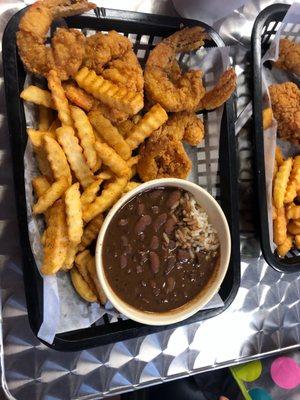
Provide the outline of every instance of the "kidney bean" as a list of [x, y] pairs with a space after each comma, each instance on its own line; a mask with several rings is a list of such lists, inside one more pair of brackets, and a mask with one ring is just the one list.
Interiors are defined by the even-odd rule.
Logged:
[[164, 231], [168, 234], [170, 234], [174, 231], [176, 223], [176, 222], [173, 218], [169, 218], [166, 222], [164, 227]]
[[128, 220], [125, 218], [121, 218], [123, 219], [120, 219], [118, 224], [121, 226], [124, 226], [128, 224]]
[[129, 243], [128, 243], [125, 248], [126, 255], [127, 254], [131, 254], [132, 252], [132, 245]]
[[167, 219], [167, 214], [165, 213], [161, 214], [155, 219], [153, 226], [155, 232], [158, 232], [161, 226], [164, 225]]
[[124, 269], [127, 265], [128, 261], [127, 256], [125, 253], [121, 255], [120, 260], [120, 265], [121, 269]]
[[145, 212], [145, 205], [143, 203], [139, 203], [137, 207], [137, 212], [139, 216], [143, 215]]
[[167, 267], [165, 271], [165, 274], [168, 275], [173, 269], [175, 265], [176, 261], [176, 260], [175, 256], [172, 256], [168, 258], [168, 262], [166, 263], [168, 263]]
[[151, 287], [154, 289], [157, 287], [156, 282], [153, 280], [151, 280], [150, 283]]
[[168, 246], [170, 251], [171, 251], [175, 250], [176, 246], [176, 242], [172, 240], [170, 240]]
[[190, 255], [188, 251], [181, 249], [180, 248], [177, 252], [178, 259], [181, 261], [187, 261], [190, 257]]
[[126, 237], [128, 236], [122, 235], [121, 238], [121, 243], [123, 246], [127, 246], [129, 242], [128, 238]]
[[145, 230], [147, 226], [151, 224], [152, 218], [149, 216], [151, 215], [144, 215], [140, 217], [135, 226], [135, 232], [138, 234], [142, 234]]
[[174, 190], [170, 195], [166, 203], [167, 206], [171, 208], [177, 203], [178, 203], [181, 197], [181, 192], [178, 190]]
[[160, 198], [163, 194], [163, 190], [157, 189], [159, 190], [154, 190], [150, 193], [150, 197], [153, 199], [157, 199]]
[[157, 236], [155, 234], [152, 238], [150, 246], [151, 250], [157, 250], [159, 246], [159, 240]]
[[158, 214], [159, 212], [159, 207], [155, 205], [151, 207], [152, 211], [154, 214]]
[[167, 278], [167, 290], [166, 288], [167, 293], [169, 293], [173, 291], [175, 287], [175, 279], [171, 276]]
[[150, 254], [150, 260], [151, 268], [154, 273], [158, 273], [159, 269], [159, 265], [160, 263], [158, 255], [155, 252], [151, 251]]

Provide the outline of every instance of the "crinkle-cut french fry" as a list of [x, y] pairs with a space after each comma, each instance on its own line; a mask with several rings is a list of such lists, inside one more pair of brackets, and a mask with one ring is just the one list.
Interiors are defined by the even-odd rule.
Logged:
[[38, 198], [42, 196], [50, 187], [51, 186], [49, 182], [45, 176], [36, 176], [32, 181], [32, 185], [35, 193]]
[[277, 146], [275, 150], [275, 159], [278, 165], [279, 168], [283, 163], [285, 160], [284, 158], [281, 150], [280, 147]]
[[285, 214], [285, 210], [284, 207], [280, 207], [282, 208], [277, 209], [277, 216], [275, 220], [273, 222], [273, 226], [274, 242], [277, 246], [282, 244], [286, 240], [287, 234], [287, 222]]
[[134, 124], [133, 121], [132, 121], [128, 119], [126, 120], [121, 122], [116, 125], [119, 132], [123, 137], [124, 138], [126, 138], [128, 136], [135, 126], [135, 122]]
[[134, 125], [138, 124], [138, 122], [142, 119], [142, 115], [141, 114], [137, 114], [133, 116], [132, 119], [133, 124], [136, 124]]
[[97, 154], [97, 160], [95, 165], [93, 169], [92, 170], [93, 173], [97, 173], [100, 169], [102, 166], [102, 162], [100, 158], [99, 158]]
[[277, 217], [277, 210], [273, 204], [272, 206], [272, 220], [275, 220]]
[[[37, 198], [40, 198], [50, 187], [51, 186], [48, 180], [45, 176], [36, 176], [32, 181], [32, 185]], [[48, 224], [49, 212], [50, 211], [46, 211], [44, 215], [45, 215], [45, 219], [47, 225]]]
[[50, 126], [48, 132], [51, 132], [53, 135], [55, 139], [56, 137], [56, 129], [58, 129], [61, 125], [61, 123], [59, 119], [57, 118], [56, 117]]
[[65, 127], [58, 128], [56, 132], [58, 140], [64, 151], [66, 155], [71, 168], [80, 183], [84, 189], [90, 185], [94, 181], [94, 177], [92, 172], [87, 164], [82, 152], [82, 148], [80, 147], [78, 139], [75, 135], [73, 128], [67, 126], [63, 126]]
[[91, 203], [95, 200], [101, 184], [103, 181], [103, 179], [99, 178], [97, 178], [92, 184], [85, 189], [81, 196], [81, 203], [83, 207], [87, 204]]
[[139, 112], [143, 107], [144, 103], [142, 94], [130, 91], [124, 87], [120, 87], [105, 79], [86, 67], [82, 67], [75, 76], [75, 80], [81, 88], [85, 90], [96, 98], [109, 106], [133, 115]]
[[55, 179], [58, 180], [63, 177], [67, 178], [69, 185], [72, 183], [72, 177], [69, 165], [65, 154], [63, 150], [57, 141], [49, 137], [45, 136], [43, 139], [48, 161], [49, 161]]
[[63, 268], [64, 270], [68, 270], [72, 268], [75, 260], [76, 254], [78, 250], [78, 245], [74, 243], [69, 241], [66, 257], [64, 262], [64, 266]]
[[103, 218], [102, 214], [99, 214], [87, 224], [84, 229], [80, 245], [79, 245], [77, 250], [82, 251], [88, 247], [96, 238], [97, 237], [101, 227], [103, 223]]
[[286, 190], [284, 201], [286, 203], [290, 203], [296, 198], [297, 194], [297, 192], [300, 188], [300, 156], [296, 156], [293, 161], [293, 165], [289, 179]]
[[275, 178], [278, 171], [278, 165], [276, 160], [274, 160], [273, 176], [273, 180], [272, 184], [274, 185]]
[[269, 107], [263, 110], [263, 130], [265, 130], [271, 127], [272, 123], [273, 113], [272, 114], [272, 109]]
[[66, 96], [71, 103], [83, 109], [88, 112], [89, 111], [93, 108], [95, 101], [95, 99], [90, 95], [80, 88], [73, 83], [62, 83], [63, 87], [65, 91]]
[[56, 108], [54, 103], [50, 92], [33, 85], [30, 85], [25, 89], [21, 92], [20, 96], [23, 100], [34, 103], [34, 104], [41, 105], [45, 107], [54, 109]]
[[289, 158], [283, 162], [281, 166], [280, 166], [275, 178], [273, 192], [274, 206], [278, 209], [282, 207], [284, 203], [284, 199], [287, 186], [290, 174], [292, 167], [292, 158]]
[[105, 180], [111, 180], [109, 179], [113, 178], [114, 174], [109, 170], [104, 170], [106, 171], [102, 171], [95, 177], [97, 178]]
[[95, 148], [104, 165], [108, 166], [112, 172], [118, 176], [129, 176], [130, 174], [130, 169], [127, 164], [115, 151], [115, 150], [105, 143], [101, 143], [97, 141], [96, 140], [95, 147]]
[[69, 241], [75, 244], [79, 244], [83, 233], [83, 229], [82, 210], [80, 197], [81, 197], [79, 189], [79, 183], [75, 183], [67, 189], [65, 193], [65, 202], [68, 232]]
[[293, 245], [293, 236], [288, 234], [286, 239], [282, 244], [278, 246], [276, 250], [279, 256], [281, 257], [285, 257], [285, 256], [291, 249]]
[[67, 252], [68, 245], [68, 241], [67, 228], [65, 214], [64, 204], [62, 200], [58, 200], [49, 210], [48, 226], [45, 232], [44, 255], [43, 263], [41, 268], [41, 272], [46, 275], [54, 274], [63, 267]]
[[129, 181], [124, 189], [124, 193], [127, 193], [132, 190], [141, 185], [141, 183], [132, 181], [130, 181], [130, 183]]
[[299, 219], [300, 217], [300, 206], [298, 206], [294, 204], [291, 205], [291, 206], [287, 208], [286, 213], [287, 219]]
[[60, 80], [55, 70], [51, 70], [47, 75], [48, 85], [49, 89], [50, 89], [55, 106], [58, 112], [58, 117], [61, 122], [62, 126], [73, 126], [73, 123], [69, 107], [69, 104]]
[[36, 156], [36, 158], [40, 172], [44, 175], [52, 182], [53, 180], [53, 175], [51, 167], [49, 161], [48, 161], [46, 152], [43, 146], [43, 140], [44, 134], [48, 134], [48, 132], [42, 132], [31, 129], [27, 130], [29, 138]]
[[83, 211], [83, 217], [84, 221], [88, 222], [96, 216], [101, 213], [102, 213], [112, 206], [121, 196], [126, 185], [128, 180], [127, 177], [120, 177], [111, 182], [107, 186], [102, 192], [100, 196], [98, 196], [94, 202], [86, 206]]
[[159, 104], [155, 104], [142, 118], [137, 124], [127, 137], [126, 140], [131, 150], [134, 150], [136, 148], [148, 137], [157, 129], [164, 124], [168, 120], [168, 116], [165, 110]]
[[94, 111], [89, 112], [88, 117], [91, 123], [97, 132], [97, 136], [100, 136], [109, 146], [113, 148], [118, 155], [125, 160], [129, 159], [131, 155], [131, 151], [129, 146], [126, 142], [122, 136], [118, 131], [117, 128], [112, 125], [110, 121], [106, 118], [97, 110], [92, 110]]
[[47, 131], [49, 128], [52, 122], [53, 118], [53, 114], [52, 110], [41, 105], [39, 105], [39, 124], [38, 126], [40, 131]]
[[97, 297], [90, 288], [86, 281], [83, 278], [76, 268], [72, 268], [70, 272], [71, 279], [74, 287], [76, 291], [79, 295], [81, 297], [88, 302], [95, 302], [97, 301]]
[[296, 226], [300, 227], [300, 219], [293, 219], [293, 222]]
[[300, 226], [299, 226], [293, 222], [289, 222], [287, 226], [287, 230], [290, 234], [295, 235], [296, 235], [300, 234]]
[[89, 261], [92, 257], [88, 249], [83, 251], [78, 253], [76, 257], [75, 262], [77, 268], [79, 272], [87, 283], [90, 288], [94, 293], [96, 295], [97, 295], [97, 291], [94, 283], [93, 280], [89, 274], [87, 267], [87, 265]]
[[30, 128], [28, 128], [27, 131], [28, 136], [31, 142], [34, 147], [39, 147], [43, 145], [43, 138], [46, 136], [50, 137], [54, 139], [55, 139], [55, 134], [49, 131], [43, 131], [37, 130]]
[[297, 248], [298, 250], [300, 247], [300, 235], [295, 235], [295, 245]]
[[97, 291], [97, 296], [101, 304], [103, 305], [107, 302], [107, 298], [103, 289], [98, 278], [98, 276], [96, 270], [95, 257], [91, 257], [87, 264], [88, 271], [91, 277], [92, 278]]
[[95, 143], [95, 136], [90, 122], [85, 112], [78, 107], [72, 105], [70, 108], [75, 127], [77, 131], [77, 135], [80, 140], [80, 144], [83, 150], [83, 153], [86, 159], [87, 163], [91, 170], [96, 166], [97, 160], [97, 154], [94, 147]]
[[140, 159], [140, 157], [138, 154], [137, 156], [131, 157], [127, 162], [128, 167], [131, 168], [132, 168], [132, 167], [137, 165]]
[[54, 182], [50, 187], [43, 195], [39, 197], [37, 202], [33, 207], [33, 212], [36, 214], [44, 213], [50, 207], [54, 204], [54, 202], [60, 198], [65, 192], [69, 185], [67, 180], [64, 176], [57, 181]]

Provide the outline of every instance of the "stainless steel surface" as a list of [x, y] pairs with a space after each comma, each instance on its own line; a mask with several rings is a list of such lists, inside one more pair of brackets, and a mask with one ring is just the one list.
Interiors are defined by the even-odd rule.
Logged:
[[[241, 273], [241, 286], [233, 303], [223, 314], [203, 322], [136, 339], [81, 352], [69, 353], [56, 352], [42, 345], [33, 335], [28, 324], [22, 277], [21, 261], [15, 213], [11, 165], [4, 105], [3, 76], [1, 68], [0, 127], [1, 132], [0, 141], [0, 225], [1, 249], [0, 262], [2, 317], [1, 353], [2, 383], [8, 397], [20, 399], [93, 399], [135, 389], [192, 374], [242, 362], [251, 359], [298, 347], [300, 331], [300, 276], [279, 274], [267, 266], [261, 255], [253, 224], [255, 217], [253, 213], [254, 204], [250, 134], [251, 128], [250, 121], [240, 131], [238, 137], [241, 226], [241, 250], [242, 254]], [[234, 52], [234, 60], [238, 63], [239, 81], [237, 107], [238, 116], [249, 102], [249, 69], [246, 47], [240, 46]], [[141, 11], [174, 14], [174, 9], [169, 1], [141, 1], [133, 0], [125, 2], [111, 0], [101, 2], [101, 6], [125, 8]], [[246, 25], [235, 24], [235, 15], [221, 26], [220, 30], [228, 40], [234, 38], [235, 43], [247, 31], [248, 38], [252, 24], [245, 13], [239, 10]], [[25, 5], [23, 1], [1, 1], [0, 6], [0, 30], [1, 34], [10, 16]], [[256, 12], [265, 7], [256, 3], [255, 8]]]

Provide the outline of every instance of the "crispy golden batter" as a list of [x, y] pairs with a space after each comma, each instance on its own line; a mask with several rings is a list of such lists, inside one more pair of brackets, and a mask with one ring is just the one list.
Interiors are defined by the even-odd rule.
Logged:
[[185, 151], [181, 142], [175, 138], [170, 138], [169, 136], [161, 134], [160, 130], [158, 130], [148, 139], [147, 143], [143, 144], [140, 153], [141, 157], [137, 166], [137, 171], [139, 175], [144, 182], [157, 178], [174, 177], [185, 179], [188, 175], [191, 169], [191, 162]]
[[203, 109], [210, 110], [214, 109], [221, 106], [223, 104], [229, 99], [236, 87], [237, 78], [235, 72], [233, 68], [230, 68], [224, 72], [221, 76], [218, 82], [215, 87], [211, 90], [205, 93], [204, 97], [200, 101], [196, 109], [199, 110]]
[[287, 39], [281, 39], [280, 41], [279, 56], [278, 60], [273, 64], [278, 68], [290, 71], [300, 76], [300, 44], [291, 41]]
[[204, 126], [202, 121], [195, 113], [187, 112], [179, 112], [171, 115], [168, 120], [163, 127], [162, 134], [164, 134], [179, 140], [183, 140], [193, 146], [197, 145], [203, 140], [204, 136]]
[[300, 132], [300, 90], [297, 85], [291, 82], [286, 82], [286, 83], [270, 85], [269, 89], [274, 117], [277, 121], [278, 125], [278, 130], [279, 136], [283, 139], [290, 140], [294, 140], [299, 144]]
[[67, 79], [69, 74], [74, 74], [81, 64], [84, 52], [84, 36], [79, 32], [75, 30], [63, 30], [56, 35], [52, 42], [52, 48], [45, 46], [46, 35], [51, 25], [52, 21], [58, 18], [79, 14], [96, 7], [93, 3], [88, 3], [87, 0], [43, 0], [35, 3], [28, 9], [22, 17], [19, 26], [19, 30], [16, 35], [18, 48], [20, 56], [26, 68], [32, 73], [45, 76], [51, 69], [56, 69], [60, 79]]
[[58, 28], [55, 33], [51, 42], [51, 46], [53, 51], [53, 56], [56, 69], [61, 80], [66, 80], [77, 72], [80, 67], [82, 63], [85, 52], [85, 38], [83, 34], [79, 31], [75, 29]]
[[100, 32], [87, 38], [86, 41], [86, 46], [85, 48], [86, 52], [84, 61], [83, 65], [89, 68], [94, 70], [97, 74], [101, 74], [105, 66], [111, 61], [124, 55], [127, 51], [132, 49], [132, 44], [128, 38], [117, 33], [117, 32], [113, 30], [105, 34]]
[[195, 110], [205, 92], [202, 82], [202, 72], [198, 70], [189, 71], [182, 74], [176, 60], [176, 53], [196, 50], [204, 44], [205, 34], [202, 27], [197, 26], [190, 28], [185, 28], [175, 33], [162, 41], [151, 51], [147, 61], [144, 74], [146, 95], [152, 102], [161, 104], [164, 109], [169, 112], [188, 111]]

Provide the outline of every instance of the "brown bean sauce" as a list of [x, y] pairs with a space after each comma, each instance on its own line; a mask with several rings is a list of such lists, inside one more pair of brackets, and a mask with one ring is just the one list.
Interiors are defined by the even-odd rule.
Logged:
[[175, 230], [177, 222], [171, 216], [172, 211], [185, 191], [170, 187], [162, 187], [143, 192], [130, 200], [119, 210], [113, 218], [105, 234], [103, 250], [103, 261], [105, 273], [109, 283], [116, 294], [124, 301], [138, 309], [155, 312], [164, 312], [181, 306], [194, 298], [207, 284], [214, 272], [219, 256], [219, 249], [210, 254], [200, 250], [192, 257], [188, 250], [176, 246]]

